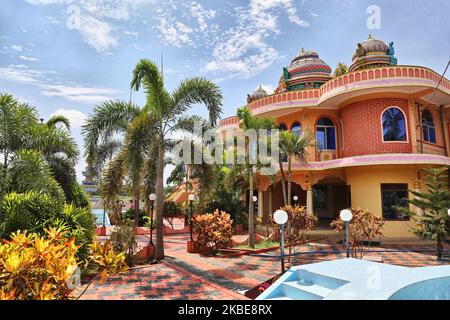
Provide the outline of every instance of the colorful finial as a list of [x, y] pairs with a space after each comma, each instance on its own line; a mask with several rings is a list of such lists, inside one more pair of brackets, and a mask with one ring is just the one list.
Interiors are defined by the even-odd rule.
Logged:
[[303, 46], [301, 49], [301, 53], [303, 54], [305, 52]]
[[368, 40], [372, 40], [373, 39], [370, 33], [369, 32], [368, 39]]

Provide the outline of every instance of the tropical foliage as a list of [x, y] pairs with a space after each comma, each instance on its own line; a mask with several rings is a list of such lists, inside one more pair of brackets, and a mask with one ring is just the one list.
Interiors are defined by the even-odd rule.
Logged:
[[[289, 262], [291, 253], [295, 252], [295, 249], [306, 243], [307, 239], [307, 232], [314, 230], [317, 224], [318, 220], [317, 216], [313, 213], [308, 212], [304, 206], [294, 205], [296, 206], [285, 206], [280, 209], [287, 212], [288, 216], [288, 221], [284, 229], [284, 237], [286, 245], [289, 249]], [[278, 241], [280, 237], [280, 230], [278, 226], [273, 219], [273, 216], [270, 216], [271, 223], [273, 227], [274, 232], [271, 238]]]
[[229, 214], [223, 211], [215, 210], [214, 213], [210, 213], [199, 215], [195, 215], [193, 218], [193, 232], [197, 241], [197, 245], [205, 251], [209, 251], [213, 254], [217, 253], [218, 249], [230, 246], [231, 245], [232, 229], [232, 221]]
[[92, 271], [99, 273], [100, 279], [103, 283], [108, 275], [113, 275], [121, 273], [127, 271], [126, 257], [125, 252], [118, 252], [113, 249], [113, 245], [109, 240], [103, 243], [97, 242], [92, 243], [90, 247], [89, 266]]
[[[351, 252], [351, 256], [355, 258], [362, 258], [370, 247], [373, 241], [380, 239], [383, 235], [382, 230], [385, 222], [383, 218], [377, 216], [373, 213], [367, 210], [359, 209], [361, 208], [356, 209], [352, 208], [351, 211], [353, 216], [349, 224], [349, 244]], [[339, 217], [330, 224], [339, 234], [343, 235], [345, 231], [345, 224]]]
[[[308, 130], [303, 131], [301, 135], [297, 135], [297, 134], [290, 131], [281, 131], [280, 136], [280, 154], [282, 158], [286, 157], [288, 165], [287, 179], [287, 193], [284, 197], [286, 200], [286, 205], [290, 206], [292, 199], [292, 163], [294, 159], [302, 162], [306, 161], [307, 151], [307, 147], [315, 147], [316, 145], [314, 134], [310, 129], [306, 129]], [[284, 184], [284, 174], [282, 174], [281, 184]], [[283, 190], [286, 190], [284, 187]]]
[[[249, 248], [254, 248], [255, 242], [255, 218], [253, 198], [254, 182], [255, 174], [257, 174], [261, 166], [258, 155], [259, 142], [253, 141], [246, 134], [245, 139], [245, 151], [246, 161], [245, 161], [248, 180], [249, 199], [248, 204], [248, 221], [249, 243]], [[246, 107], [238, 108], [237, 115], [240, 127], [244, 132], [255, 129], [256, 137], [259, 137], [260, 131], [258, 130], [265, 129], [270, 130], [275, 128], [275, 121], [270, 118], [259, 118], [252, 115], [250, 110]], [[251, 161], [253, 157], [257, 161]]]
[[3, 244], [0, 244], [0, 299], [16, 299], [25, 300], [30, 299], [39, 300], [62, 299], [66, 298], [70, 291], [68, 285], [78, 266], [75, 257], [78, 247], [75, 243], [75, 238], [70, 236], [61, 228], [51, 228], [45, 230], [47, 235], [43, 236], [35, 233], [19, 232], [11, 234], [11, 240]]
[[413, 227], [414, 234], [422, 238], [436, 242], [436, 254], [438, 259], [442, 258], [443, 249], [443, 245], [449, 234], [450, 226], [450, 217], [447, 211], [450, 206], [450, 193], [448, 187], [448, 167], [442, 167], [438, 168], [429, 168], [425, 170], [426, 174], [425, 179], [427, 188], [427, 192], [419, 192], [411, 190], [409, 192], [413, 194], [414, 198], [407, 201], [417, 208], [421, 208], [421, 213], [401, 207], [397, 208], [410, 216], [416, 223], [416, 227]]
[[134, 226], [132, 220], [126, 220], [123, 224], [117, 227], [111, 234], [109, 239], [112, 245], [112, 247], [115, 252], [124, 252], [126, 259], [127, 264], [132, 267], [133, 261], [133, 257], [136, 252], [138, 247], [137, 238], [135, 232]]
[[[137, 91], [144, 88], [146, 96], [146, 104], [141, 108], [129, 103], [109, 101], [95, 108], [94, 112], [83, 129], [88, 161], [91, 167], [100, 172], [99, 168], [106, 167], [102, 177], [101, 189], [103, 198], [108, 208], [114, 208], [117, 202], [117, 195], [123, 186], [123, 182], [129, 181], [136, 203], [142, 193], [146, 200], [151, 192], [156, 191], [156, 237], [155, 260], [160, 261], [164, 256], [163, 235], [164, 187], [164, 177], [165, 153], [171, 149], [176, 142], [169, 137], [175, 132], [184, 131], [192, 132], [194, 128], [194, 122], [202, 120], [197, 116], [190, 116], [186, 114], [189, 108], [197, 104], [204, 104], [208, 108], [210, 125], [215, 125], [217, 120], [221, 113], [221, 105], [222, 95], [220, 89], [213, 83], [203, 78], [193, 78], [184, 80], [171, 94], [165, 87], [162, 73], [154, 62], [143, 58], [138, 62], [133, 71], [131, 83], [131, 89]], [[124, 138], [123, 146], [113, 141], [116, 134], [123, 134]], [[138, 206], [136, 206], [136, 225], [138, 221]]]

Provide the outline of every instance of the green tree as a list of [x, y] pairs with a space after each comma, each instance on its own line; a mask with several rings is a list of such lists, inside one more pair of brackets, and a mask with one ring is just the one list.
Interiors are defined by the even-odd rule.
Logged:
[[[254, 248], [255, 242], [255, 218], [253, 198], [254, 184], [254, 178], [259, 169], [258, 163], [252, 164], [251, 157], [257, 157], [259, 144], [255, 141], [250, 141], [249, 135], [245, 135], [245, 148], [247, 171], [249, 185], [248, 183], [249, 191], [249, 210], [248, 208], [249, 225], [248, 229], [249, 233], [249, 247]], [[275, 121], [270, 118], [260, 118], [253, 116], [247, 107], [237, 109], [237, 116], [240, 122], [239, 126], [246, 134], [250, 130], [255, 130], [257, 138], [259, 135], [259, 129], [265, 129], [270, 130], [275, 128]]]
[[292, 188], [291, 184], [292, 176], [292, 163], [293, 159], [297, 159], [303, 162], [306, 161], [307, 148], [311, 146], [316, 146], [314, 135], [312, 131], [308, 129], [302, 132], [300, 136], [290, 131], [282, 131], [280, 134], [280, 148], [281, 154], [286, 156], [288, 164], [287, 181], [287, 205], [290, 206], [292, 198]]
[[156, 237], [155, 260], [160, 260], [164, 257], [163, 236], [164, 175], [165, 153], [173, 147], [175, 141], [170, 138], [172, 133], [179, 131], [193, 131], [194, 123], [202, 119], [197, 116], [190, 116], [186, 114], [189, 108], [198, 104], [205, 104], [209, 112], [210, 124], [214, 126], [221, 113], [222, 94], [218, 86], [203, 78], [192, 78], [183, 81], [173, 92], [169, 93], [165, 87], [162, 73], [154, 62], [146, 59], [141, 59], [134, 68], [130, 89], [138, 91], [143, 88], [146, 95], [146, 104], [142, 109], [130, 104], [109, 102], [94, 110], [94, 114], [83, 129], [87, 153], [88, 163], [95, 164], [95, 158], [104, 143], [112, 143], [114, 134], [121, 133], [125, 135], [124, 144], [114, 153], [112, 148], [105, 148], [104, 155], [115, 154], [109, 163], [106, 155], [101, 158], [106, 160], [93, 166], [100, 167], [108, 163], [102, 179], [102, 192], [112, 199], [113, 195], [118, 193], [121, 183], [127, 176], [131, 181], [137, 197], [139, 185], [144, 190], [146, 200], [151, 190], [156, 190]]
[[424, 179], [427, 187], [427, 192], [419, 192], [412, 190], [408, 191], [416, 197], [408, 200], [409, 203], [422, 210], [420, 214], [406, 208], [398, 207], [398, 209], [407, 214], [416, 222], [417, 226], [413, 228], [414, 234], [422, 238], [435, 241], [437, 258], [442, 259], [443, 245], [449, 233], [450, 225], [450, 220], [447, 211], [450, 207], [450, 193], [448, 187], [448, 167], [441, 167], [439, 168], [429, 168], [425, 169], [426, 175]]

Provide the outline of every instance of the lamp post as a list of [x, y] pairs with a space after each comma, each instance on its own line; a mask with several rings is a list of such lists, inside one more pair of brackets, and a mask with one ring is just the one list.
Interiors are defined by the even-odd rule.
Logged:
[[285, 272], [284, 257], [284, 226], [288, 220], [288, 216], [286, 211], [282, 210], [276, 210], [273, 216], [274, 220], [280, 227], [280, 243], [281, 263], [281, 272], [283, 273]]
[[450, 216], [450, 209], [448, 209], [447, 211], [449, 218]]
[[196, 199], [195, 195], [194, 194], [190, 194], [188, 197], [188, 198], [190, 205], [190, 215], [189, 220], [190, 238], [191, 243], [193, 240], [192, 220], [193, 214], [193, 203]]
[[299, 199], [297, 195], [295, 195], [294, 197], [293, 195], [294, 204], [296, 204], [298, 200]]
[[352, 217], [352, 213], [350, 210], [346, 209], [340, 211], [340, 219], [344, 222], [345, 226], [345, 228], [346, 254], [347, 258], [351, 257], [350, 256], [349, 245], [349, 222], [351, 221]]
[[149, 226], [150, 236], [149, 245], [153, 245], [152, 237], [153, 229], [153, 223], [154, 205], [154, 201], [157, 199], [156, 194], [153, 193], [149, 195], [151, 209], [150, 212], [150, 222]]

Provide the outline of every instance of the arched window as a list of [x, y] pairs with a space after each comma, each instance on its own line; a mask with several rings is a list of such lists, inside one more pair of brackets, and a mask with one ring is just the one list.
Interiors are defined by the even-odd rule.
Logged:
[[316, 128], [316, 139], [320, 150], [336, 150], [336, 131], [334, 123], [330, 119], [326, 117], [321, 117], [317, 123]]
[[295, 122], [291, 127], [291, 131], [292, 133], [297, 135], [299, 136], [301, 135], [302, 127], [301, 129], [301, 124], [297, 122]]
[[428, 110], [424, 110], [422, 113], [422, 124], [423, 136], [423, 140], [432, 143], [436, 143], [436, 134], [434, 122], [431, 112]]
[[405, 118], [403, 112], [399, 108], [394, 107], [386, 109], [383, 113], [382, 117], [383, 133], [383, 141], [407, 141], [406, 131], [406, 127]]

